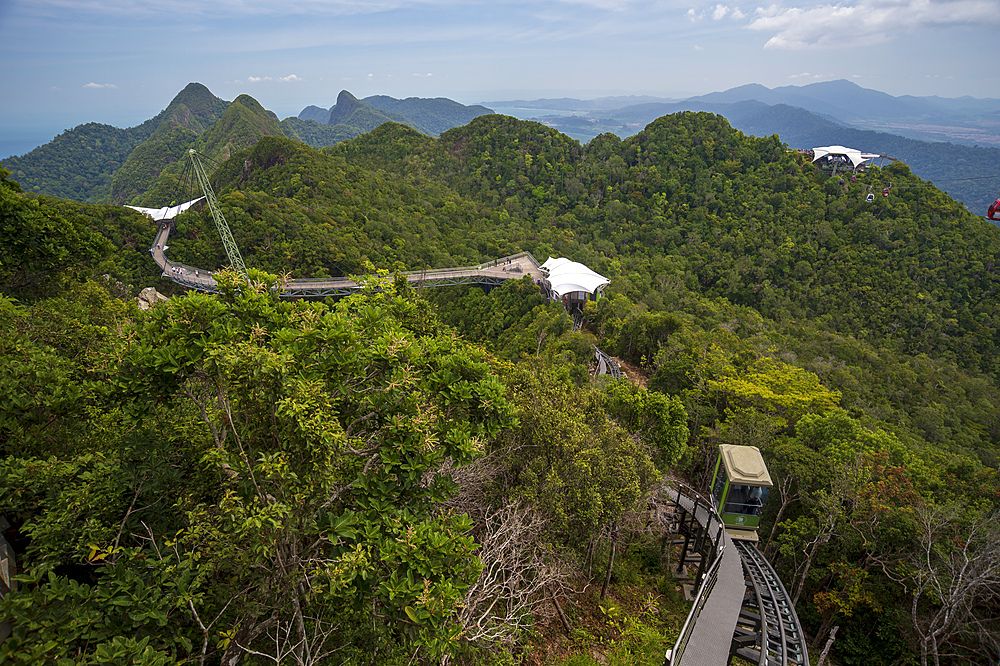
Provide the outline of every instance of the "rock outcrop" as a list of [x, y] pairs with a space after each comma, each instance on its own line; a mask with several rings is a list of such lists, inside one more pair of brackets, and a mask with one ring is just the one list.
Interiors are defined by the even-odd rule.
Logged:
[[169, 300], [168, 297], [160, 293], [153, 287], [147, 287], [141, 291], [138, 297], [138, 304], [140, 309], [145, 310], [152, 309], [159, 302], [165, 301]]

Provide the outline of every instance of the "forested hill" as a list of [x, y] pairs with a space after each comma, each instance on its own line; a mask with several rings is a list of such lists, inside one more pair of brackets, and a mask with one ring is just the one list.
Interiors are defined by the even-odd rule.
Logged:
[[[998, 229], [969, 213], [931, 185], [912, 176], [903, 164], [872, 170], [853, 183], [829, 179], [795, 153], [786, 151], [777, 137], [760, 139], [742, 136], [717, 115], [684, 113], [662, 118], [628, 141], [604, 134], [585, 147], [541, 125], [488, 116], [444, 134], [437, 143], [430, 143], [392, 127], [333, 149], [332, 154], [364, 167], [407, 175], [430, 171], [490, 212], [494, 223], [480, 243], [482, 255], [490, 256], [490, 240], [502, 252], [520, 242], [539, 255], [574, 256], [600, 270], [625, 272], [643, 298], [652, 298], [653, 285], [675, 279], [703, 294], [750, 306], [773, 320], [814, 319], [859, 338], [890, 339], [905, 353], [951, 353], [961, 365], [992, 371], [988, 350], [996, 346], [996, 310]], [[872, 205], [864, 200], [869, 191], [880, 192]], [[889, 198], [881, 197], [881, 189], [893, 183]]]
[[[250, 663], [253, 654], [305, 664], [304, 650], [359, 664], [555, 663], [575, 649], [614, 663], [624, 651], [658, 663], [684, 618], [662, 538], [650, 523], [646, 500], [666, 474], [706, 488], [719, 443], [759, 446], [774, 480], [760, 542], [796, 600], [806, 631], [820, 643], [839, 625], [835, 655], [848, 666], [927, 662], [984, 663], [995, 655], [1000, 551], [1000, 395], [995, 360], [1000, 350], [1000, 232], [900, 164], [870, 169], [856, 180], [829, 177], [775, 136], [747, 137], [717, 114], [681, 113], [660, 118], [626, 141], [606, 133], [583, 145], [541, 124], [488, 114], [433, 138], [394, 122], [322, 151], [274, 133], [275, 117], [241, 98], [193, 142], [214, 148], [222, 163], [211, 177], [251, 279], [222, 270], [220, 295], [180, 294], [148, 257], [156, 226], [133, 210], [21, 194], [6, 172], [0, 170], [0, 309], [9, 325], [0, 330], [0, 501], [23, 570], [18, 591], [0, 600], [0, 619], [17, 627], [1, 653], [14, 664], [47, 661]], [[611, 279], [600, 301], [587, 303], [581, 327], [526, 279], [495, 288], [408, 289], [391, 271], [475, 264], [519, 251], [580, 261]], [[180, 215], [168, 249], [171, 259], [215, 271], [226, 261], [208, 210]], [[281, 301], [279, 276], [370, 274], [371, 289], [336, 302]], [[629, 362], [639, 383], [591, 381], [592, 344]], [[967, 557], [983, 574], [960, 594], [927, 592], [927, 580], [948, 591], [954, 557]], [[147, 314], [137, 313], [130, 297], [147, 284], [173, 296]], [[148, 191], [179, 192], [187, 175], [169, 170]], [[577, 603], [568, 618], [549, 611], [561, 599]]]
[[[298, 118], [290, 117], [278, 123], [278, 119], [247, 94], [238, 97], [227, 121], [216, 127], [232, 104], [216, 97], [202, 84], [190, 83], [155, 117], [134, 128], [125, 129], [94, 123], [78, 126], [25, 155], [7, 158], [2, 161], [26, 191], [91, 203], [147, 203], [146, 194], [161, 175], [182, 169], [170, 169], [192, 146], [208, 153], [211, 158], [221, 160], [228, 157], [226, 146], [244, 146], [265, 134], [284, 135], [315, 147], [331, 146], [364, 133], [386, 122], [398, 122], [433, 135], [492, 111], [480, 106], [469, 107], [443, 98], [431, 99], [411, 98], [400, 100], [382, 95], [360, 100], [343, 90], [333, 108], [307, 107]], [[214, 138], [200, 140], [201, 135], [213, 129]], [[155, 197], [171, 194], [161, 187], [154, 192]], [[149, 201], [147, 205], [160, 206], [163, 201]]]
[[781, 105], [775, 105], [742, 117], [735, 125], [748, 134], [765, 135], [776, 133], [791, 147], [810, 149], [817, 146], [838, 145], [855, 147], [861, 150], [889, 155], [904, 161], [918, 174], [964, 203], [973, 213], [984, 215], [988, 207], [997, 197], [1000, 184], [1000, 148], [961, 145], [949, 142], [933, 142], [917, 140], [883, 132], [846, 127], [819, 117], [802, 109]]
[[195, 139], [215, 124], [230, 104], [217, 98], [203, 84], [191, 83], [178, 93], [167, 107], [153, 118], [136, 127], [123, 130], [105, 125], [91, 124], [79, 126], [60, 135], [54, 140], [23, 156], [5, 159], [3, 163], [27, 191], [92, 203], [113, 201], [120, 203], [144, 192], [160, 175], [164, 168], [175, 161]]
[[154, 118], [135, 128], [123, 129], [104, 124], [92, 123], [81, 125], [61, 133], [48, 143], [23, 156], [3, 159], [3, 165], [14, 172], [27, 190], [73, 200], [95, 203], [108, 200], [111, 190], [111, 181], [133, 150], [153, 133], [158, 123]]

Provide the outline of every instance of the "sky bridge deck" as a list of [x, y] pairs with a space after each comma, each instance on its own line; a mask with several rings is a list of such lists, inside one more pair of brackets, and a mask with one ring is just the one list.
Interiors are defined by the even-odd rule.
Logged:
[[[401, 273], [412, 285], [426, 287], [449, 286], [465, 284], [477, 284], [489, 286], [501, 285], [508, 280], [530, 276], [533, 282], [547, 286], [547, 281], [534, 257], [527, 251], [472, 266], [407, 272]], [[163, 272], [163, 276], [187, 288], [215, 294], [219, 289], [213, 272], [171, 261], [165, 255], [170, 232], [170, 224], [161, 224], [150, 251], [154, 260]], [[298, 298], [340, 296], [356, 292], [363, 288], [363, 284], [351, 277], [322, 277], [318, 278], [298, 278], [289, 280], [282, 285], [281, 297]]]

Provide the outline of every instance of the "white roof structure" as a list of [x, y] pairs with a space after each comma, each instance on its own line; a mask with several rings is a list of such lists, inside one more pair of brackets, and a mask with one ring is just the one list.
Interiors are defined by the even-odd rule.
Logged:
[[196, 203], [206, 197], [202, 196], [190, 201], [171, 207], [164, 207], [157, 209], [134, 206], [126, 206], [143, 213], [150, 217], [155, 221], [173, 220], [176, 216], [185, 211]]
[[539, 267], [547, 272], [551, 272], [555, 268], [563, 264], [571, 262], [566, 258], [556, 258], [550, 257]]
[[556, 296], [560, 297], [575, 292], [595, 293], [598, 289], [610, 283], [610, 280], [596, 273], [584, 265], [565, 258], [555, 258], [549, 257], [540, 267], [547, 272], [551, 289]]
[[814, 157], [814, 162], [828, 155], [838, 155], [846, 157], [852, 164], [855, 167], [869, 160], [879, 158], [880, 154], [864, 153], [858, 150], [841, 146], [829, 146], [825, 147], [818, 147], [813, 149]]

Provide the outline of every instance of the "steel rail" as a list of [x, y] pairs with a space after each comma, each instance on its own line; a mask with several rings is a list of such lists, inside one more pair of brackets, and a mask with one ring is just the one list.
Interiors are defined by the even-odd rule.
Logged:
[[756, 607], [760, 620], [759, 643], [755, 649], [745, 647], [737, 650], [738, 655], [748, 660], [755, 661], [762, 666], [809, 666], [808, 651], [803, 632], [793, 605], [782, 582], [768, 562], [752, 543], [744, 542], [735, 542], [756, 600]]

